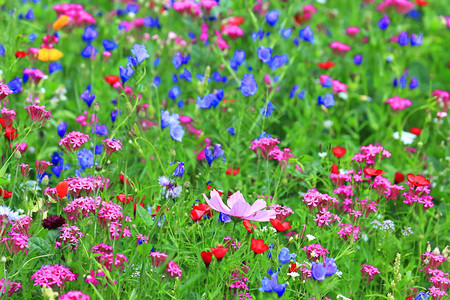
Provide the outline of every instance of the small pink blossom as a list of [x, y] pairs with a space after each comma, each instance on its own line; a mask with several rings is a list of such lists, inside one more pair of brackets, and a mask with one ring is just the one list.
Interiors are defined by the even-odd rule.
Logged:
[[392, 110], [403, 110], [407, 107], [411, 106], [412, 104], [412, 102], [408, 99], [400, 98], [399, 96], [395, 96], [395, 97], [390, 98], [384, 102], [390, 104]]

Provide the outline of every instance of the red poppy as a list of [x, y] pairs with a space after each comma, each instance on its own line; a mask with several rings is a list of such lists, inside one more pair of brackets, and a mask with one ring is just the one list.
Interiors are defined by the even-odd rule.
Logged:
[[234, 176], [238, 175], [239, 171], [240, 173], [240, 169], [239, 167], [236, 169], [229, 167], [226, 172], [226, 175], [230, 175], [232, 174]]
[[371, 176], [377, 176], [381, 175], [385, 173], [386, 172], [380, 169], [369, 168], [365, 168], [363, 171], [366, 175]]
[[199, 205], [193, 207], [191, 211], [190, 217], [196, 222], [200, 220], [204, 215], [209, 215], [207, 216], [212, 217], [212, 214], [210, 210], [211, 209], [208, 205], [204, 203], [200, 203]]
[[[144, 207], [144, 203], [142, 202], [139, 203], [135, 202], [134, 205], [134, 211], [135, 213], [137, 209], [137, 205], [141, 205], [139, 206]], [[132, 199], [131, 201], [133, 201]]]
[[202, 251], [200, 255], [206, 266], [206, 268], [209, 268], [209, 266], [212, 260], [213, 253], [208, 251]]
[[421, 134], [422, 130], [421, 128], [411, 127], [410, 130], [410, 132], [416, 135], [417, 136], [419, 136]]
[[395, 184], [401, 183], [402, 182], [406, 179], [405, 178], [404, 174], [400, 172], [396, 172], [394, 179]]
[[[151, 214], [152, 217], [156, 216], [159, 211], [161, 207], [158, 205], [156, 209], [156, 212]], [[166, 210], [167, 211], [169, 211], [169, 207], [167, 205]]]
[[128, 177], [127, 179], [124, 175], [124, 174], [121, 173], [119, 176], [119, 178], [122, 184], [125, 184], [125, 182], [128, 184], [132, 185], [133, 186], [134, 186], [133, 182], [130, 181]]
[[110, 76], [105, 76], [104, 79], [108, 84], [113, 85], [118, 82], [120, 81], [120, 77], [119, 76], [109, 75]]
[[420, 186], [426, 186], [430, 184], [430, 181], [425, 178], [424, 176], [420, 175], [407, 174], [407, 179], [411, 184], [419, 187]]
[[15, 57], [18, 58], [22, 58], [27, 56], [31, 53], [22, 51], [18, 51], [15, 53]]
[[327, 70], [330, 69], [335, 66], [335, 63], [334, 63], [330, 61], [326, 61], [325, 63], [319, 62], [318, 65], [320, 68]]
[[273, 227], [279, 232], [286, 231], [293, 227], [287, 221], [282, 223], [279, 219], [270, 219], [270, 221]]
[[259, 254], [263, 253], [269, 249], [269, 246], [265, 244], [263, 239], [254, 239], [252, 238], [250, 247], [252, 251], [253, 251], [258, 254]]
[[0, 124], [2, 128], [5, 128], [6, 126], [4, 120], [4, 118], [2, 117], [0, 117]]
[[424, 0], [415, 0], [416, 4], [420, 6], [428, 6], [429, 4], [429, 2]]
[[224, 98], [223, 103], [229, 103], [227, 102], [231, 103], [235, 103], [236, 101], [232, 99], [225, 99]]
[[211, 247], [211, 250], [213, 254], [219, 262], [223, 259], [227, 252], [227, 248], [223, 246], [219, 246], [217, 247]]
[[227, 19], [227, 23], [231, 25], [239, 25], [243, 23], [245, 19], [243, 18], [245, 17], [237, 17], [233, 16]]
[[[223, 195], [224, 193], [214, 188], [212, 189], [216, 191], [220, 194], [218, 195]], [[213, 187], [212, 186], [208, 184], [207, 186], [207, 190], [209, 190]]]
[[6, 191], [8, 190], [0, 189], [0, 197], [7, 198], [8, 198], [12, 197], [12, 192]]
[[[408, 296], [410, 297], [406, 297], [405, 300], [412, 300], [412, 297]], [[422, 297], [421, 296], [421, 298], [422, 298]]]
[[298, 271], [299, 267], [298, 268], [297, 264], [294, 263], [293, 265], [292, 263], [289, 269], [289, 272], [287, 273], [294, 273]]
[[333, 165], [331, 169], [332, 173], [335, 174], [340, 174], [338, 165], [337, 165], [333, 163]]
[[67, 194], [68, 190], [68, 183], [67, 181], [63, 181], [59, 183], [56, 186], [57, 193], [60, 199], [64, 198]]
[[124, 204], [129, 204], [127, 203], [133, 202], [133, 197], [131, 196], [126, 197], [125, 194], [121, 193], [120, 192], [118, 196], [115, 197], [120, 201], [120, 202]]
[[243, 220], [243, 224], [246, 229], [249, 233], [253, 233], [253, 229], [256, 229], [257, 227], [256, 225], [251, 223], [251, 222], [247, 220]]
[[4, 137], [11, 141], [15, 139], [18, 136], [17, 129], [13, 128], [10, 126], [5, 129]]
[[344, 156], [346, 152], [346, 148], [343, 148], [339, 146], [332, 148], [332, 151], [334, 155], [338, 158], [340, 158]]

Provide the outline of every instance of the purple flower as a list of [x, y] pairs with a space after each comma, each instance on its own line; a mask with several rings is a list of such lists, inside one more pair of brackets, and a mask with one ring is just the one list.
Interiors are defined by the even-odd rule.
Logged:
[[410, 42], [411, 46], [419, 46], [423, 44], [423, 34], [417, 34], [419, 35], [413, 34], [411, 34], [411, 38]]
[[271, 26], [274, 26], [277, 22], [279, 17], [280, 11], [278, 10], [274, 10], [269, 12], [266, 14], [266, 19], [267, 23]]
[[386, 30], [388, 27], [390, 23], [390, 19], [389, 19], [388, 15], [384, 15], [379, 21], [378, 23], [378, 27], [382, 30]]
[[58, 125], [57, 128], [57, 132], [60, 137], [64, 137], [66, 131], [68, 126], [66, 122], [61, 121]]
[[323, 281], [326, 277], [334, 275], [338, 270], [337, 266], [334, 259], [332, 258], [326, 258], [324, 263], [320, 262], [317, 263], [315, 262], [312, 263], [311, 272], [312, 278], [319, 281]]
[[333, 95], [329, 93], [328, 93], [324, 96], [326, 97], [319, 96], [318, 99], [318, 103], [319, 105], [323, 105], [327, 108], [331, 107], [335, 105], [335, 101]]
[[298, 256], [294, 253], [290, 254], [289, 249], [285, 247], [283, 247], [280, 251], [279, 255], [278, 256], [278, 260], [279, 260], [281, 264], [286, 264], [290, 262], [290, 260], [296, 260], [294, 259]]
[[257, 50], [258, 57], [263, 63], [267, 63], [271, 61], [272, 48], [268, 47], [260, 46]]
[[120, 76], [123, 82], [125, 83], [134, 73], [134, 71], [130, 64], [127, 64], [125, 68], [121, 65], [119, 66], [119, 70]]
[[264, 277], [261, 282], [262, 287], [258, 289], [262, 292], [275, 292], [279, 295], [277, 296], [280, 297], [284, 294], [287, 283], [285, 283], [279, 284], [278, 281], [277, 277], [277, 273], [274, 273], [270, 280], [268, 277]]
[[117, 43], [116, 43], [113, 41], [106, 39], [105, 38], [102, 43], [105, 50], [107, 51], [111, 51], [117, 48], [118, 47]]
[[314, 39], [313, 32], [310, 26], [306, 26], [306, 27], [300, 30], [299, 33], [299, 38], [305, 41], [310, 43], [314, 43]]
[[131, 49], [131, 53], [136, 56], [137, 62], [140, 63], [141, 63], [146, 59], [150, 57], [145, 46], [145, 45], [134, 44], [133, 48]]
[[91, 90], [87, 89], [80, 95], [80, 98], [86, 102], [89, 108], [92, 104], [95, 99], [95, 94], [91, 94], [90, 96], [90, 91]]
[[207, 148], [204, 149], [204, 153], [207, 161], [210, 166], [214, 160], [220, 157], [224, 158], [223, 159], [223, 162], [225, 162], [224, 150], [222, 149], [220, 144], [216, 144], [214, 145], [214, 149], [212, 152], [211, 149]]
[[253, 74], [244, 74], [242, 79], [240, 89], [241, 87], [241, 93], [246, 97], [253, 95], [257, 92], [257, 85], [255, 80]]
[[88, 26], [87, 28], [86, 26], [84, 33], [82, 37], [83, 41], [87, 42], [91, 42], [93, 40], [97, 38], [98, 34], [98, 33], [94, 27], [90, 26]]
[[398, 37], [398, 44], [402, 46], [404, 46], [408, 45], [409, 41], [409, 36], [407, 32], [401, 32]]

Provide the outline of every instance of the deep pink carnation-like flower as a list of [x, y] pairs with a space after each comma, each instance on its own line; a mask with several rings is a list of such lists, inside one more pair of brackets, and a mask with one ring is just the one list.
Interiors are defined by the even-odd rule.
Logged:
[[82, 145], [90, 140], [91, 140], [89, 136], [80, 132], [76, 131], [72, 131], [60, 140], [59, 144], [60, 146], [64, 146], [63, 151], [67, 153], [68, 150], [68, 152], [72, 152], [78, 150]]
[[106, 154], [110, 155], [116, 151], [122, 150], [122, 144], [120, 140], [114, 139], [106, 139], [102, 141], [106, 149]]
[[61, 265], [55, 264], [57, 265], [49, 265], [43, 266], [31, 276], [31, 279], [34, 280], [34, 286], [38, 285], [41, 287], [45, 286], [50, 287], [56, 286], [60, 287], [64, 285], [68, 281], [73, 281], [77, 279], [78, 275], [73, 273], [70, 268]]
[[2, 278], [0, 281], [0, 292], [3, 296], [6, 292], [8, 295], [8, 296], [12, 296], [15, 293], [19, 292], [20, 289], [22, 289], [21, 282], [14, 282], [7, 280], [5, 282], [5, 278]]
[[67, 293], [62, 295], [57, 299], [60, 300], [89, 300], [91, 299], [90, 296], [85, 294], [80, 291], [70, 291]]
[[390, 104], [392, 110], [403, 110], [407, 107], [411, 106], [412, 104], [412, 102], [408, 99], [402, 98], [398, 96], [397, 96], [390, 98], [384, 102]]
[[9, 95], [13, 93], [14, 92], [10, 89], [9, 89], [8, 85], [4, 84], [5, 83], [0, 82], [0, 102]]
[[38, 121], [42, 121], [40, 127], [52, 116], [49, 111], [45, 110], [45, 106], [41, 106], [34, 104], [29, 106], [24, 107], [26, 110], [30, 119], [35, 122]]
[[361, 273], [362, 277], [364, 277], [368, 278], [369, 281], [372, 281], [375, 275], [380, 273], [380, 271], [375, 267], [371, 265], [365, 264], [362, 265]]
[[166, 270], [170, 277], [174, 277], [172, 278], [179, 277], [181, 280], [182, 276], [182, 271], [176, 263], [172, 260], [167, 264], [166, 269]]

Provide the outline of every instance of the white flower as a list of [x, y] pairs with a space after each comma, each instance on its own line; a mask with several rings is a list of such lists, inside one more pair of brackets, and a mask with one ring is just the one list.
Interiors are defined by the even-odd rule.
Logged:
[[321, 157], [322, 158], [327, 156], [327, 152], [320, 152], [318, 153], [319, 157]]
[[328, 129], [332, 127], [334, 123], [333, 121], [327, 119], [327, 121], [326, 119], [323, 123], [323, 126]]
[[335, 273], [340, 279], [342, 276], [343, 272], [342, 271], [338, 271]]
[[295, 272], [290, 272], [292, 273], [287, 273], [287, 275], [293, 277], [294, 278], [300, 276], [299, 273]]
[[268, 227], [266, 226], [263, 227], [259, 230], [262, 232], [263, 232], [267, 231]]
[[308, 234], [306, 236], [309, 241], [311, 241], [315, 239], [316, 239], [316, 237], [312, 235]]
[[408, 132], [403, 131], [400, 133], [398, 132], [394, 132], [393, 134], [393, 138], [398, 140], [399, 139], [406, 145], [412, 144], [417, 136], [415, 134]]
[[342, 99], [347, 100], [348, 98], [348, 94], [343, 92], [339, 92], [338, 94], [338, 98], [339, 97]]
[[[20, 211], [14, 212], [16, 211], [11, 210], [9, 207], [5, 206], [0, 206], [0, 215], [4, 215], [7, 216], [8, 220], [13, 221], [19, 219], [19, 215]], [[22, 212], [24, 211], [22, 210], [21, 210]]]
[[348, 298], [340, 294], [336, 296], [337, 299], [350, 300], [352, 299], [350, 298]]

